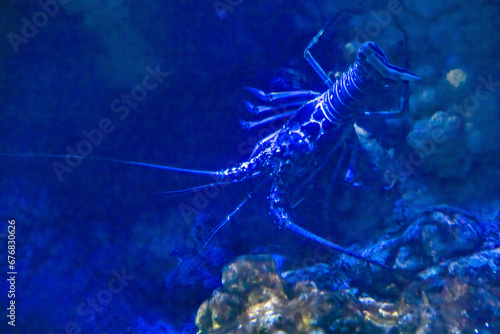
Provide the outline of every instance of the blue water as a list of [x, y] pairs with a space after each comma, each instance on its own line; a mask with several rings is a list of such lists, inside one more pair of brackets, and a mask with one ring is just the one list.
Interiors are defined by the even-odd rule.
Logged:
[[[117, 159], [204, 170], [221, 170], [248, 158], [254, 144], [269, 133], [241, 129], [238, 119], [251, 119], [240, 100], [253, 98], [244, 89], [245, 85], [271, 91], [300, 89], [325, 90], [322, 83], [303, 58], [303, 49], [322, 26], [342, 8], [351, 8], [360, 15], [342, 19], [314, 53], [327, 72], [345, 71], [352, 61], [339, 47], [356, 37], [355, 27], [374, 10], [384, 9], [387, 4], [370, 1], [352, 5], [319, 1], [305, 5], [291, 1], [117, 1], [61, 1], [44, 9], [35, 1], [3, 1], [0, 7], [1, 34], [0, 125], [0, 151], [4, 153], [65, 154], [74, 152], [93, 158]], [[206, 240], [208, 231], [225, 218], [257, 183], [220, 187], [203, 195], [166, 196], [153, 193], [188, 188], [214, 181], [208, 177], [103, 161], [69, 161], [59, 158], [0, 157], [0, 184], [1, 324], [3, 333], [97, 333], [149, 333], [194, 332], [193, 321], [198, 306], [219, 286], [221, 268], [235, 256], [252, 252], [274, 253], [291, 267], [301, 264], [301, 257], [314, 252], [314, 244], [275, 228], [268, 213], [268, 186], [262, 188], [220, 232], [195, 267], [198, 272], [185, 275], [174, 270], [182, 260], [194, 254]], [[363, 240], [363, 236], [391, 223], [388, 217], [399, 199], [397, 194], [386, 195], [342, 186], [335, 188], [335, 202], [325, 211], [323, 193], [313, 192], [296, 211], [298, 223], [346, 245]], [[401, 23], [410, 35], [408, 43], [421, 43], [423, 50], [413, 44], [407, 49], [398, 42], [394, 19], [376, 39], [393, 61], [414, 71], [426, 64], [427, 52], [443, 53], [448, 49], [435, 50], [411, 34], [438, 19], [412, 15]], [[417, 106], [393, 128], [382, 119], [365, 120], [364, 125], [386, 148], [394, 147], [401, 152], [411, 152], [405, 141], [413, 120], [428, 117], [451, 102], [439, 102], [427, 109]], [[484, 183], [498, 180], [494, 161], [492, 177], [480, 184], [485, 198], [453, 197], [463, 181], [429, 177], [432, 182], [449, 186], [426, 204], [454, 200], [457, 205], [473, 204], [475, 210], [483, 204], [487, 213], [495, 212], [494, 189]], [[7, 290], [6, 277], [7, 219], [16, 220], [16, 327], [9, 326], [6, 320]], [[449, 68], [435, 66], [434, 81], [441, 82], [448, 71], [473, 57], [454, 49], [450, 44], [449, 56], [438, 56]], [[366, 172], [364, 181], [372, 187], [382, 186], [367, 161], [359, 169]], [[467, 175], [482, 175], [486, 167], [476, 160]], [[346, 220], [360, 221], [367, 217], [366, 224], [352, 228]], [[486, 49], [485, 44], [480, 39], [478, 49]], [[426, 88], [435, 82], [427, 78]], [[490, 60], [490, 68], [499, 68]], [[439, 95], [436, 100], [451, 97]]]

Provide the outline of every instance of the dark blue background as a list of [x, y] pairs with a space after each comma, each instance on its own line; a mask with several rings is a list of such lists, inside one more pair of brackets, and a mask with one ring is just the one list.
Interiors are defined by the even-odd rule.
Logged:
[[[90, 157], [113, 158], [203, 170], [222, 170], [231, 161], [244, 161], [248, 156], [248, 149], [262, 133], [243, 131], [237, 119], [251, 119], [240, 100], [252, 98], [243, 88], [249, 86], [267, 90], [312, 89], [321, 91], [325, 88], [302, 56], [305, 47], [322, 26], [342, 7], [349, 8], [364, 17], [372, 10], [384, 9], [385, 2], [372, 1], [350, 6], [330, 1], [241, 1], [219, 16], [212, 1], [129, 1], [79, 2], [71, 1], [15, 53], [8, 37], [9, 32], [20, 34], [24, 16], [30, 21], [40, 8], [36, 1], [3, 1], [0, 5], [1, 34], [0, 73], [0, 152], [9, 153], [66, 154], [66, 146], [76, 147], [85, 138], [81, 131], [95, 129], [103, 118], [110, 118], [116, 127], [91, 153]], [[216, 286], [221, 268], [230, 258], [256, 249], [288, 256], [292, 266], [301, 264], [301, 256], [314, 251], [312, 243], [276, 230], [268, 214], [267, 188], [260, 190], [217, 236], [218, 246], [209, 247], [208, 277], [181, 277], [180, 282], [172, 283], [172, 271], [180, 259], [205, 240], [206, 232], [196, 232], [196, 226], [209, 230], [230, 213], [253, 187], [252, 183], [227, 187], [187, 221], [181, 215], [179, 204], [193, 205], [193, 195], [167, 197], [151, 193], [191, 187], [213, 181], [209, 178], [108, 162], [85, 160], [59, 183], [50, 163], [64, 159], [45, 158], [1, 157], [0, 234], [5, 242], [6, 219], [15, 219], [17, 223], [18, 333], [59, 332], [72, 320], [86, 332], [168, 332], [172, 325], [178, 330], [193, 319], [195, 310]], [[336, 195], [342, 209], [323, 219], [322, 197], [311, 195], [296, 219], [306, 225], [310, 214], [309, 227], [346, 245], [363, 238], [370, 225], [354, 229], [342, 219], [356, 211], [356, 201], [367, 200], [356, 190], [341, 187]], [[340, 20], [314, 53], [327, 72], [344, 71], [352, 61], [345, 58], [338, 45], [352, 40], [358, 18]], [[170, 75], [121, 121], [111, 109], [112, 102], [142, 82], [147, 66], [155, 68], [157, 64]], [[122, 270], [135, 277], [91, 322], [76, 313], [78, 305], [107, 287], [113, 269]], [[407, 116], [403, 116], [404, 125], [395, 131], [374, 121], [367, 126], [381, 142], [402, 151], [409, 150], [404, 141], [409, 128]], [[385, 43], [390, 37], [382, 35], [379, 42], [394, 63], [422, 61], [423, 54], [408, 54], [394, 43]], [[396, 199], [375, 195], [386, 200], [372, 203], [371, 211], [365, 213], [373, 222], [384, 221]], [[6, 285], [3, 281], [0, 309], [4, 310]], [[419, 17], [404, 29], [418, 29]], [[1, 327], [6, 324], [3, 310]], [[343, 191], [350, 194], [342, 201]]]

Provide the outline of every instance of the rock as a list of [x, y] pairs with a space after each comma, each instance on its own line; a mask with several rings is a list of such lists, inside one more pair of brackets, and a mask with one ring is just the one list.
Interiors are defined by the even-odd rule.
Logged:
[[[340, 260], [331, 267], [321, 264], [284, 273], [282, 278], [278, 275], [273, 258], [269, 255], [253, 255], [240, 257], [224, 268], [223, 286], [215, 291], [212, 297], [199, 307], [196, 323], [201, 333], [348, 333], [356, 332], [369, 333], [470, 333], [475, 332], [490, 333], [499, 332], [500, 304], [498, 269], [500, 262], [500, 248], [492, 249], [484, 248], [499, 244], [499, 240], [486, 246], [485, 240], [498, 237], [498, 229], [469, 212], [444, 205], [425, 209], [411, 222], [402, 236], [383, 240], [366, 251], [372, 258], [384, 253], [395, 257], [386, 256], [386, 263], [393, 263], [396, 270], [391, 276], [387, 270], [372, 269], [360, 260], [351, 261], [347, 270]], [[340, 276], [344, 278], [344, 285], [336, 284]]]
[[482, 245], [485, 228], [480, 221], [473, 216], [462, 212], [451, 211], [451, 208], [443, 207], [442, 211], [439, 210], [425, 211], [419, 215], [403, 234], [403, 245], [400, 249], [396, 258], [396, 266], [403, 269], [420, 270], [426, 267], [438, 264], [440, 262], [458, 255], [466, 254]]
[[471, 158], [466, 150], [466, 141], [464, 137], [463, 125], [464, 121], [459, 114], [450, 112], [438, 111], [432, 117], [418, 121], [414, 125], [412, 130], [407, 137], [407, 143], [414, 149], [408, 157], [411, 164], [416, 168], [422, 167], [427, 171], [437, 173], [439, 177], [464, 177], [469, 170], [471, 165]]
[[291, 288], [278, 274], [272, 257], [265, 255], [251, 255], [238, 258], [224, 269], [223, 276], [223, 287], [215, 291], [213, 296], [202, 304], [198, 311], [196, 323], [201, 333], [326, 333], [330, 327], [337, 327], [349, 332], [359, 328], [366, 333], [375, 333], [376, 325], [366, 320], [363, 314], [364, 306], [355, 296], [352, 290], [347, 289], [337, 292], [319, 290], [313, 281], [300, 281]]

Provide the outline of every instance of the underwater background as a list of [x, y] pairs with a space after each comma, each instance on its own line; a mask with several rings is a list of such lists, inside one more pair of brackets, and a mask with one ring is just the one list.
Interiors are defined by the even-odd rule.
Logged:
[[[328, 333], [360, 331], [364, 333], [498, 333], [500, 312], [500, 232], [498, 224], [500, 177], [500, 65], [500, 3], [496, 1], [409, 0], [367, 1], [292, 1], [210, 0], [198, 1], [76, 0], [6, 1], [0, 2], [0, 154], [84, 154], [91, 158], [115, 159], [202, 170], [222, 170], [248, 159], [256, 143], [281, 126], [281, 122], [249, 130], [242, 129], [239, 120], [255, 121], [241, 100], [260, 102], [244, 88], [253, 87], [269, 92], [305, 89], [323, 92], [327, 89], [303, 57], [304, 49], [321, 28], [339, 13], [343, 13], [310, 52], [333, 80], [353, 63], [360, 44], [368, 40], [378, 43], [391, 62], [421, 76], [422, 80], [410, 83], [408, 108], [402, 115], [367, 115], [356, 124], [361, 146], [354, 177], [362, 186], [357, 187], [330, 179], [336, 166], [335, 159], [327, 163], [325, 172], [305, 191], [303, 201], [291, 212], [295, 223], [342, 246], [419, 276], [399, 276], [336, 253], [275, 226], [269, 213], [269, 186], [260, 187], [196, 257], [213, 228], [235, 209], [258, 182], [216, 186], [179, 196], [157, 194], [215, 182], [209, 177], [100, 160], [10, 156], [0, 156], [0, 333], [197, 333], [245, 333], [249, 332]], [[15, 327], [9, 325], [8, 236], [8, 220], [15, 220], [16, 234]]]

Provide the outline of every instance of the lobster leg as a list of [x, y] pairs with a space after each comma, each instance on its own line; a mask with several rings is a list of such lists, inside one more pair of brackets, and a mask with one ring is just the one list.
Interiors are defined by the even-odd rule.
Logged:
[[[337, 151], [341, 146], [345, 144], [345, 140], [351, 135], [352, 131], [350, 127], [345, 127], [343, 132], [338, 139], [336, 143], [323, 158], [323, 161], [307, 176], [300, 186], [297, 187], [294, 191], [294, 195], [299, 194], [306, 186], [308, 184], [321, 172], [333, 155], [335, 151]], [[337, 168], [340, 166], [337, 164]]]
[[354, 171], [356, 166], [358, 153], [359, 151], [359, 140], [356, 134], [352, 135], [354, 141], [353, 145], [353, 149], [351, 155], [349, 163], [348, 168], [345, 174], [344, 179], [347, 183], [352, 184], [353, 184], [354, 180]]
[[321, 30], [317, 33], [307, 46], [304, 51], [304, 56], [305, 58], [313, 68], [323, 81], [325, 85], [327, 85], [329, 89], [333, 86], [333, 82], [331, 80], [321, 67], [313, 57], [310, 51], [311, 48], [317, 44], [323, 33], [333, 25], [341, 15], [346, 14], [352, 15], [356, 15], [355, 11], [345, 9], [339, 11]]
[[403, 82], [402, 94], [399, 103], [398, 110], [394, 109], [386, 111], [365, 111], [364, 114], [367, 115], [396, 115], [404, 113], [408, 108], [409, 90], [409, 84], [408, 80]]
[[303, 101], [307, 101], [315, 98], [322, 94], [317, 92], [308, 90], [301, 90], [282, 92], [273, 92], [267, 93], [261, 90], [249, 87], [244, 88], [252, 93], [258, 98], [264, 101], [272, 102], [281, 101], [279, 100], [298, 99]]
[[333, 86], [333, 82], [331, 80], [314, 58], [309, 50], [315, 45], [316, 45], [320, 38], [323, 34], [335, 21], [338, 15], [337, 15], [320, 30], [314, 37], [310, 42], [304, 51], [304, 56], [305, 58], [313, 68], [323, 81], [325, 85], [327, 85], [329, 89]]
[[[249, 87], [245, 88], [257, 97], [262, 100], [270, 102], [280, 101], [282, 103], [272, 106], [255, 106], [247, 100], [242, 100], [249, 112], [255, 115], [259, 115], [264, 113], [269, 114], [273, 115], [259, 121], [248, 122], [250, 121], [239, 120], [243, 129], [248, 129], [266, 124], [281, 118], [287, 118], [293, 116], [304, 104], [322, 94], [312, 91], [304, 90], [281, 92], [275, 92], [267, 93], [261, 90]], [[288, 100], [292, 100], [292, 102], [285, 102]]]
[[276, 106], [255, 106], [251, 103], [245, 100], [243, 100], [243, 102], [249, 112], [255, 115], [258, 115], [264, 113], [279, 113], [293, 110], [297, 110], [306, 102], [302, 101], [287, 103], [280, 104]]
[[323, 214], [325, 221], [332, 217], [331, 212], [331, 203], [333, 196], [334, 192], [334, 188], [336, 185], [336, 180], [338, 180], [339, 173], [340, 173], [345, 161], [347, 153], [347, 144], [344, 140], [344, 147], [340, 150], [340, 154], [333, 173], [332, 174], [326, 190], [325, 196], [323, 200], [323, 208], [324, 214]]
[[279, 188], [277, 182], [274, 182], [272, 188], [272, 192], [270, 196], [271, 201], [270, 210], [274, 216], [277, 224], [282, 228], [286, 228], [307, 238], [332, 249], [339, 252], [388, 270], [392, 270], [394, 269], [380, 262], [368, 258], [342, 247], [316, 235], [293, 223], [289, 214], [285, 207], [286, 206], [286, 202], [282, 192]]
[[[248, 129], [266, 124], [281, 118], [287, 118], [293, 116], [304, 104], [320, 95], [318, 92], [303, 90], [299, 91], [279, 92], [274, 92], [268, 93], [254, 88], [246, 87], [247, 89], [260, 99], [268, 102], [281, 101], [278, 105], [270, 106], [255, 106], [251, 103], [245, 100], [242, 100], [248, 111], [255, 115], [259, 115], [264, 113], [273, 115], [259, 121], [248, 122], [250, 121], [239, 120], [243, 129]], [[292, 99], [292, 102], [282, 102]]]
[[280, 131], [276, 131], [263, 139], [257, 143], [253, 150], [251, 155], [249, 159], [251, 159], [255, 157], [265, 148], [276, 138], [279, 132]]
[[252, 121], [254, 122], [248, 121], [240, 120], [240, 125], [241, 125], [243, 129], [247, 130], [256, 127], [269, 123], [278, 119], [291, 117], [292, 116], [296, 114], [297, 110], [293, 111], [290, 111], [285, 113], [272, 116], [259, 121]]

